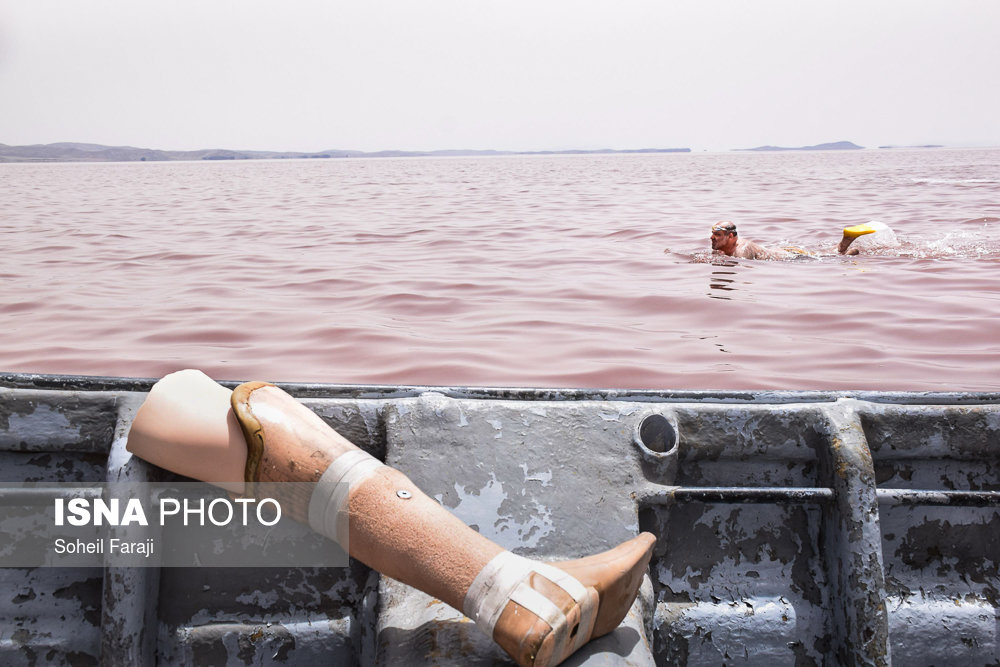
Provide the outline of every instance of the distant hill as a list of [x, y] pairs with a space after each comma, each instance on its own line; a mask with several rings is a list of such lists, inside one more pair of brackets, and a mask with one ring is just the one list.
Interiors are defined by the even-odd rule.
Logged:
[[423, 157], [525, 155], [630, 153], [667, 153], [690, 152], [690, 148], [655, 148], [624, 150], [603, 149], [595, 150], [541, 151], [528, 152], [477, 150], [402, 151], [390, 150], [371, 152], [337, 149], [314, 152], [281, 152], [210, 149], [191, 151], [171, 151], [125, 146], [113, 147], [95, 144], [65, 142], [42, 145], [12, 146], [0, 144], [0, 162], [101, 162], [215, 160], [335, 158], [384, 157]]
[[125, 146], [113, 147], [95, 144], [63, 142], [43, 145], [11, 146], [0, 144], [0, 162], [107, 162], [132, 161], [224, 160], [329, 157], [351, 157], [362, 154], [356, 151], [325, 151], [318, 153], [246, 151], [238, 151], [223, 149], [207, 149], [191, 151], [171, 151]]
[[902, 148], [917, 149], [944, 148], [944, 145], [929, 144], [924, 145], [905, 146], [889, 145], [884, 145], [878, 147], [881, 149], [898, 149]]
[[837, 150], [859, 150], [865, 148], [848, 141], [838, 141], [840, 142], [826, 143], [811, 146], [793, 147], [763, 146], [746, 149], [735, 149], [745, 151], [814, 151]]

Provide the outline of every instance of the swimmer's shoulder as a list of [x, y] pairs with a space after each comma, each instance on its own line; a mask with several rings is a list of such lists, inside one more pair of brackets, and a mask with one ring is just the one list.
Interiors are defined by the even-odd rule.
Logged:
[[791, 254], [780, 248], [769, 248], [755, 241], [744, 241], [745, 245], [740, 249], [744, 252], [740, 256], [749, 259], [767, 260], [784, 259], [789, 257]]

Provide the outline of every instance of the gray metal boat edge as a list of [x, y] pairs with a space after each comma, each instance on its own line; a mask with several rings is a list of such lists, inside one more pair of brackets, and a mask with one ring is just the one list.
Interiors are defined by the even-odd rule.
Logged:
[[[371, 386], [280, 383], [356, 444], [400, 470], [469, 525], [517, 553], [554, 560], [591, 554], [647, 529], [658, 538], [641, 595], [621, 627], [566, 663], [612, 665], [826, 664], [863, 665], [1000, 665], [1000, 393], [683, 391]], [[506, 664], [506, 658], [469, 621], [443, 604], [353, 562], [348, 568], [0, 568], [0, 664], [204, 664], [467, 665]], [[153, 379], [0, 373], [0, 459], [5, 481], [93, 482], [162, 480], [166, 473], [130, 456], [123, 445], [132, 417]]]

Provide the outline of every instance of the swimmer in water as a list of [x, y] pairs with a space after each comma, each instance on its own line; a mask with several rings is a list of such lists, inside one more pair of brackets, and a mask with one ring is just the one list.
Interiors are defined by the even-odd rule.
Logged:
[[[711, 233], [711, 243], [713, 251], [729, 256], [750, 259], [786, 259], [798, 256], [816, 256], [811, 252], [798, 248], [768, 248], [756, 242], [739, 238], [735, 223], [728, 221], [720, 221], [713, 225]], [[845, 228], [840, 242], [836, 249], [839, 254], [853, 256], [865, 251], [898, 246], [899, 243], [893, 231], [884, 223], [877, 221], [870, 222]]]
[[735, 223], [728, 221], [720, 221], [713, 225], [710, 238], [713, 251], [732, 257], [751, 259], [784, 259], [791, 255], [784, 250], [768, 248], [756, 242], [739, 238]]

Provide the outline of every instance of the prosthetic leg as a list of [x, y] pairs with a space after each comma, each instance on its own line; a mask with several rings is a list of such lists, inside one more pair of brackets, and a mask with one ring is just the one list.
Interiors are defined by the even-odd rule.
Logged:
[[350, 555], [383, 574], [414, 587], [462, 611], [523, 667], [542, 667], [558, 664], [592, 639], [616, 629], [635, 598], [651, 554], [654, 537], [646, 532], [604, 553], [577, 560], [548, 564], [517, 556], [477, 533], [417, 488], [404, 474], [387, 466], [343, 438], [314, 413], [276, 386], [258, 382], [243, 384], [231, 392], [198, 371], [187, 370], [168, 375], [153, 387], [131, 426], [127, 448], [136, 455], [173, 472], [222, 486], [233, 492], [252, 495], [256, 482], [310, 482], [316, 484], [310, 497], [281, 498], [283, 511], [345, 546]]

